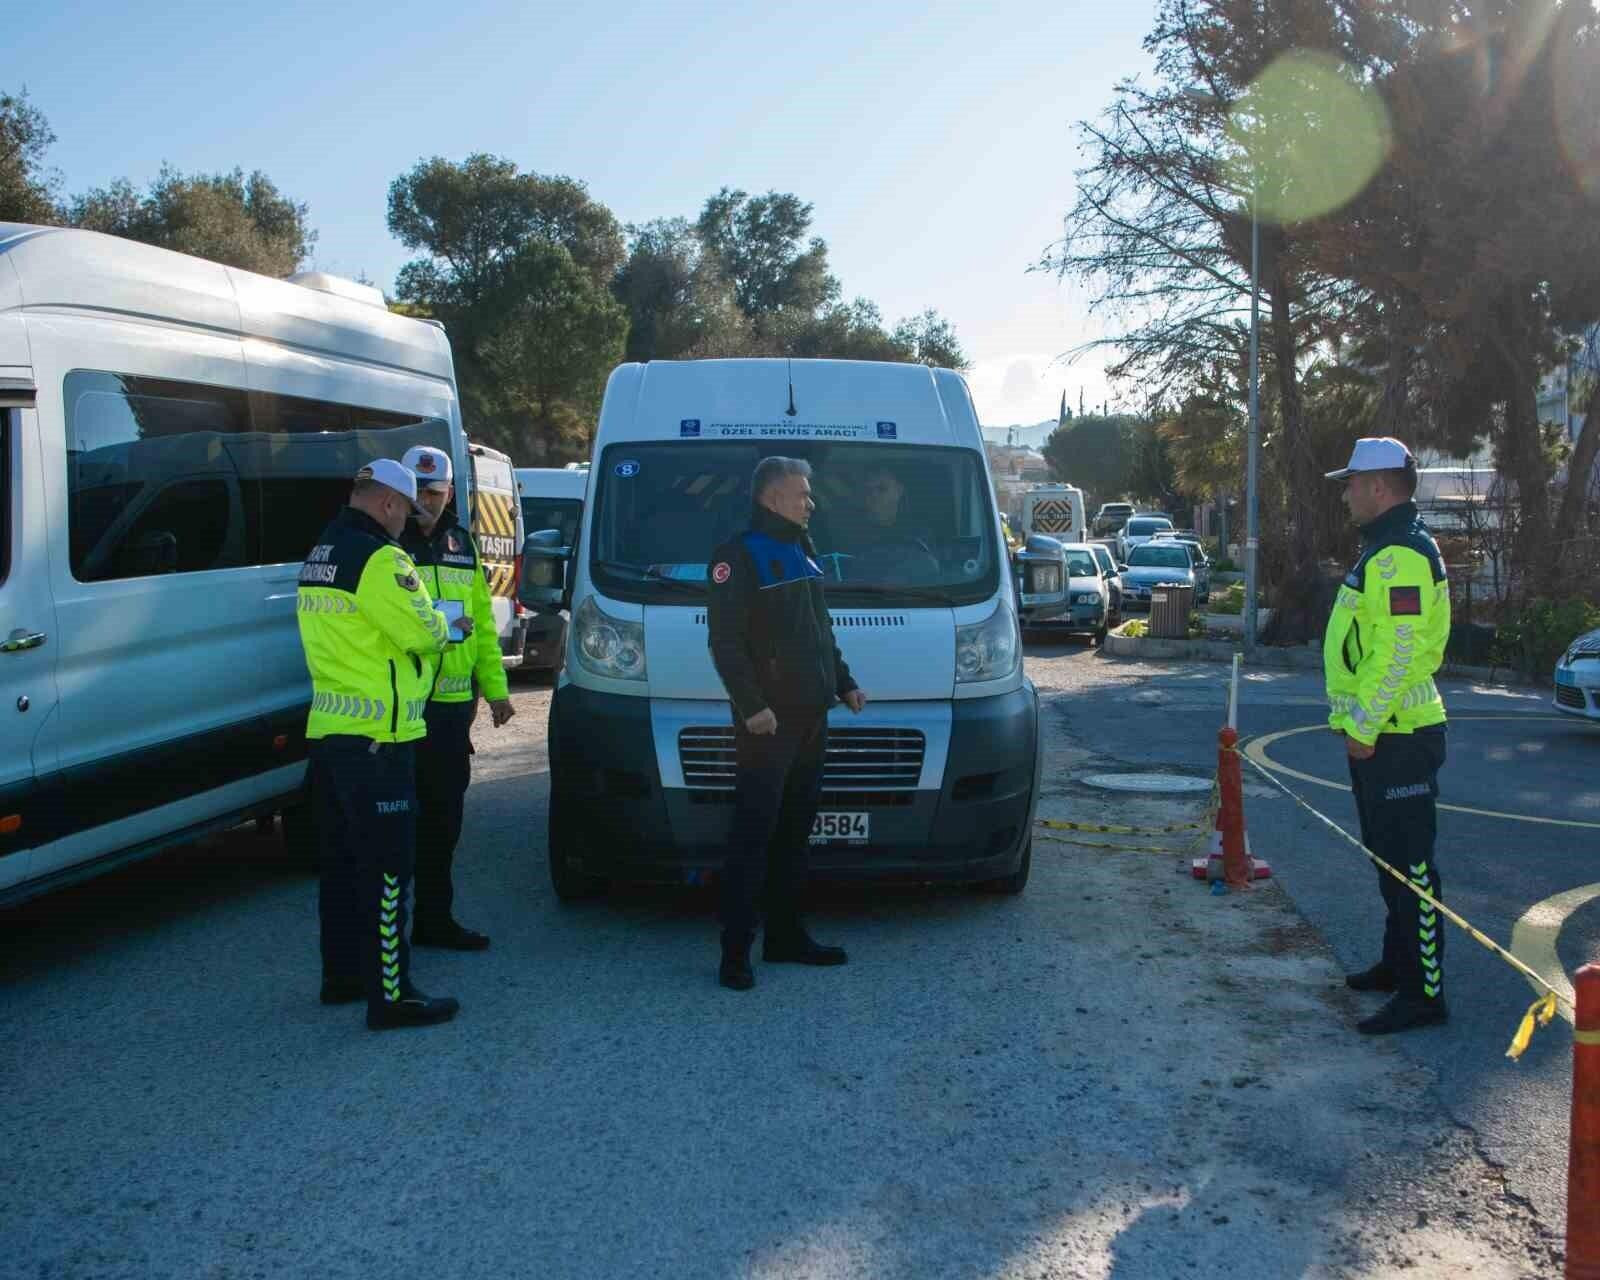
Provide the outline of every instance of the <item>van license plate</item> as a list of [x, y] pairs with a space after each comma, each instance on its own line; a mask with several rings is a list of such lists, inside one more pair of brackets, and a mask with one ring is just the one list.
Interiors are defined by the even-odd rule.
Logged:
[[857, 844], [866, 842], [869, 837], [869, 814], [861, 812], [850, 813], [825, 812], [816, 814], [810, 838], [810, 844], [843, 843]]

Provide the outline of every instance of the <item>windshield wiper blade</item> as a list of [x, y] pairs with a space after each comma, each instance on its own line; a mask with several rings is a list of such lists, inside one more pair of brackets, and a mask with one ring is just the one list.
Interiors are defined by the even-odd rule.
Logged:
[[653, 566], [644, 568], [624, 562], [597, 560], [593, 564], [597, 570], [632, 581], [665, 587], [683, 594], [701, 594], [705, 588], [703, 582], [669, 578], [662, 575]]

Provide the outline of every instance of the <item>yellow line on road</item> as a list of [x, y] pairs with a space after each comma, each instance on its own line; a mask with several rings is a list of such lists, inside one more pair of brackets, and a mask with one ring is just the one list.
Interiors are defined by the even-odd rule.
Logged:
[[[1510, 950], [1557, 991], [1562, 1004], [1561, 1015], [1571, 1022], [1573, 1017], [1568, 1011], [1575, 1003], [1574, 990], [1559, 960], [1557, 949], [1559, 934], [1567, 919], [1580, 908], [1600, 896], [1600, 883], [1593, 883], [1556, 894], [1528, 908], [1513, 926]], [[1529, 979], [1529, 985], [1542, 995], [1538, 986]]]
[[[1325, 723], [1289, 729], [1251, 739], [1244, 748], [1246, 754], [1259, 765], [1274, 772], [1305, 782], [1343, 792], [1349, 792], [1350, 786], [1290, 768], [1272, 759], [1267, 753], [1267, 748], [1280, 740], [1300, 734], [1316, 732], [1330, 732]], [[1600, 830], [1600, 822], [1550, 818], [1441, 803], [1437, 807], [1442, 810], [1478, 816], [1537, 824]], [[1565, 723], [1556, 717], [1521, 715], [1468, 715], [1451, 717], [1452, 721], [1517, 720]]]

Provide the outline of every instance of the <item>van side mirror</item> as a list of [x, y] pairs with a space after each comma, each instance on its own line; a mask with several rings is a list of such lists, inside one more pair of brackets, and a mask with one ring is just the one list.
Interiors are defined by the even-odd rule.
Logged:
[[568, 564], [571, 556], [571, 548], [563, 545], [560, 530], [550, 529], [536, 532], [528, 536], [523, 544], [517, 596], [520, 603], [529, 608], [546, 608], [559, 607], [564, 596]]

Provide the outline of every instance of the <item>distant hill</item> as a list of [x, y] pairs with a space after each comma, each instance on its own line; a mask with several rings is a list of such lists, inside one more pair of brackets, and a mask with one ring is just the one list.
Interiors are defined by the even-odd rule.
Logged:
[[1006, 444], [1011, 433], [1015, 432], [1014, 444], [1040, 449], [1057, 426], [1055, 418], [1031, 425], [1006, 427], [984, 426], [981, 430], [986, 441], [995, 444]]

